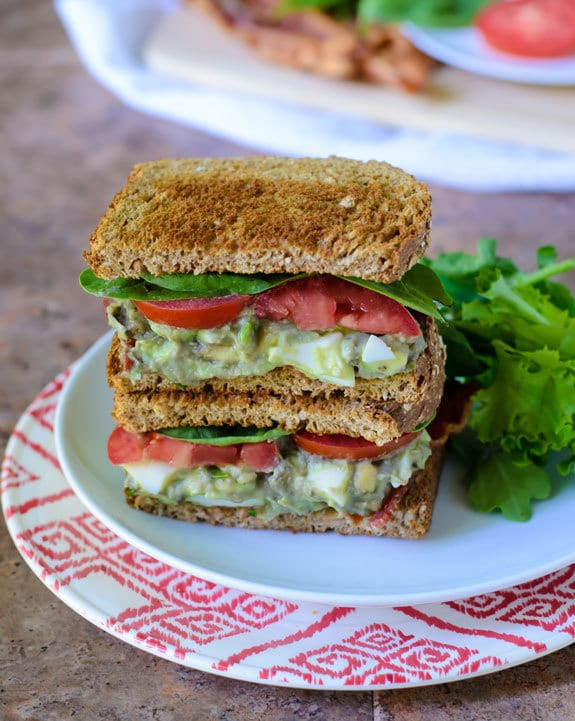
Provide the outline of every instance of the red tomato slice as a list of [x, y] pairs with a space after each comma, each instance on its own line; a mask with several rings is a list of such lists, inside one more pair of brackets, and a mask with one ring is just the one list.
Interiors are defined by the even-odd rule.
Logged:
[[273, 320], [289, 319], [301, 330], [331, 330], [336, 325], [368, 333], [389, 334], [401, 333], [407, 336], [418, 336], [421, 331], [413, 316], [399, 303], [376, 292], [331, 276], [319, 276], [289, 282], [258, 295], [254, 304], [254, 311], [257, 317]]
[[220, 326], [235, 320], [241, 311], [251, 299], [251, 295], [232, 295], [212, 298], [193, 298], [180, 300], [160, 301], [134, 301], [138, 309], [148, 320], [176, 327], [190, 329], [206, 329]]
[[565, 55], [575, 52], [575, 3], [571, 0], [499, 0], [484, 8], [478, 15], [475, 21], [476, 26], [487, 43], [498, 50], [517, 55], [531, 57], [553, 57]]
[[401, 334], [412, 337], [420, 336], [421, 331], [419, 326], [411, 314], [400, 303], [378, 293], [357, 286], [353, 286], [346, 299], [339, 303], [336, 318], [337, 325], [347, 328], [368, 333], [383, 334]]
[[142, 460], [146, 438], [146, 434], [131, 433], [120, 427], [116, 427], [113, 431], [108, 440], [107, 449], [109, 460], [115, 465], [127, 463], [138, 462]]
[[334, 328], [337, 306], [337, 299], [329, 292], [328, 283], [323, 277], [312, 277], [289, 282], [258, 295], [254, 304], [254, 311], [257, 317], [276, 321], [283, 320], [291, 320], [299, 330], [330, 330]]
[[188, 467], [189, 453], [190, 450], [184, 442], [157, 434], [153, 433], [148, 433], [142, 459], [144, 461], [158, 461], [181, 467]]
[[205, 465], [214, 465], [235, 464], [239, 457], [239, 449], [238, 445], [224, 446], [218, 446], [206, 444], [197, 444], [172, 438], [160, 434], [150, 433], [144, 449], [143, 460], [161, 461], [181, 468]]
[[279, 454], [277, 448], [277, 444], [273, 441], [268, 442], [264, 441], [257, 443], [246, 443], [242, 445], [240, 453], [240, 461], [254, 471], [259, 472], [268, 472], [273, 470], [279, 462]]
[[295, 443], [304, 451], [327, 458], [349, 459], [356, 460], [380, 457], [397, 449], [411, 442], [419, 433], [407, 433], [383, 445], [378, 445], [361, 438], [350, 437], [342, 434], [320, 435], [313, 434], [306, 431], [301, 431], [293, 436]]
[[172, 438], [153, 432], [137, 434], [116, 427], [109, 438], [108, 445], [108, 457], [113, 464], [118, 465], [143, 461], [158, 461], [183, 468], [208, 465], [245, 465], [257, 472], [272, 471], [280, 460], [276, 442], [267, 442], [221, 446], [206, 444], [197, 444]]

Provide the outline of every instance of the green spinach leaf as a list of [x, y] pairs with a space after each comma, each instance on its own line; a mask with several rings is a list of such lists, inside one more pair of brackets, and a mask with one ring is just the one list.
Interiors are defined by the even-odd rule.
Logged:
[[289, 432], [278, 428], [264, 428], [233, 426], [215, 426], [195, 427], [185, 426], [183, 427], [162, 429], [157, 432], [163, 435], [176, 439], [199, 444], [207, 444], [219, 446], [248, 443], [258, 443], [264, 441], [271, 441], [290, 434]]
[[[87, 292], [97, 296], [124, 299], [157, 301], [201, 297], [214, 297], [232, 294], [256, 294], [290, 281], [310, 276], [304, 274], [291, 275], [287, 274], [251, 275], [207, 273], [198, 275], [183, 274], [152, 276], [146, 273], [141, 279], [121, 278], [106, 280], [97, 277], [89, 268], [80, 273], [79, 281], [82, 288]], [[390, 284], [385, 284], [349, 277], [343, 279], [372, 290], [395, 300], [410, 308], [439, 319], [441, 316], [434, 301], [446, 304], [452, 302], [438, 277], [431, 268], [417, 264], [398, 281]]]
[[442, 316], [438, 309], [435, 301], [444, 305], [450, 305], [452, 301], [437, 273], [431, 268], [419, 262], [414, 266], [399, 280], [389, 284], [384, 284], [373, 281], [350, 277], [343, 277], [347, 281], [389, 297], [405, 306], [441, 320]]
[[266, 274], [247, 275], [224, 273], [205, 273], [196, 275], [192, 274], [164, 274], [156, 277], [146, 273], [142, 276], [145, 281], [151, 285], [177, 292], [184, 292], [190, 297], [213, 297], [237, 294], [255, 294], [265, 291], [289, 281], [305, 277], [305, 274], [292, 275], [288, 274]]

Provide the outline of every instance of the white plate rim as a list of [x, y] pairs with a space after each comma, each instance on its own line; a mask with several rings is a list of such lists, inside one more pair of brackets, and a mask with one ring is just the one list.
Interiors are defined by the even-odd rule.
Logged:
[[[479, 75], [525, 84], [568, 87], [575, 86], [575, 54], [562, 58], [536, 59], [515, 57], [492, 50], [481, 42], [478, 31], [471, 27], [450, 29], [440, 28], [424, 28], [405, 22], [402, 26], [402, 31], [417, 48], [426, 54], [448, 65]], [[456, 45], [449, 42], [452, 38], [456, 40]]]

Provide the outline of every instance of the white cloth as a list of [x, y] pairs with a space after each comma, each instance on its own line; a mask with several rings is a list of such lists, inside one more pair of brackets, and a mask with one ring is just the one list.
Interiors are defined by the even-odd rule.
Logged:
[[332, 154], [360, 159], [380, 159], [402, 167], [423, 180], [455, 188], [485, 192], [520, 191], [575, 191], [575, 155], [550, 152], [515, 144], [474, 138], [453, 133], [417, 132], [299, 106], [194, 85], [156, 73], [143, 64], [140, 51], [149, 33], [164, 14], [177, 8], [177, 0], [55, 0], [56, 9], [82, 61], [93, 76], [129, 106], [143, 112], [178, 122], [260, 151], [297, 156], [305, 155], [324, 156]]

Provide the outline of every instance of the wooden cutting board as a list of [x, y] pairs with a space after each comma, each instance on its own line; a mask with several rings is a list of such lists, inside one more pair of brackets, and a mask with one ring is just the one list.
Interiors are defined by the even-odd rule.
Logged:
[[435, 72], [432, 86], [424, 93], [408, 94], [398, 90], [359, 82], [331, 80], [281, 66], [266, 63], [240, 41], [193, 8], [181, 8], [176, 13], [166, 16], [152, 35], [144, 50], [144, 59], [153, 69], [202, 85], [296, 103], [318, 109], [354, 115], [384, 123], [421, 130], [455, 131], [486, 138], [513, 141], [555, 151], [575, 152], [575, 88], [526, 85], [487, 78], [449, 67], [442, 67]]

